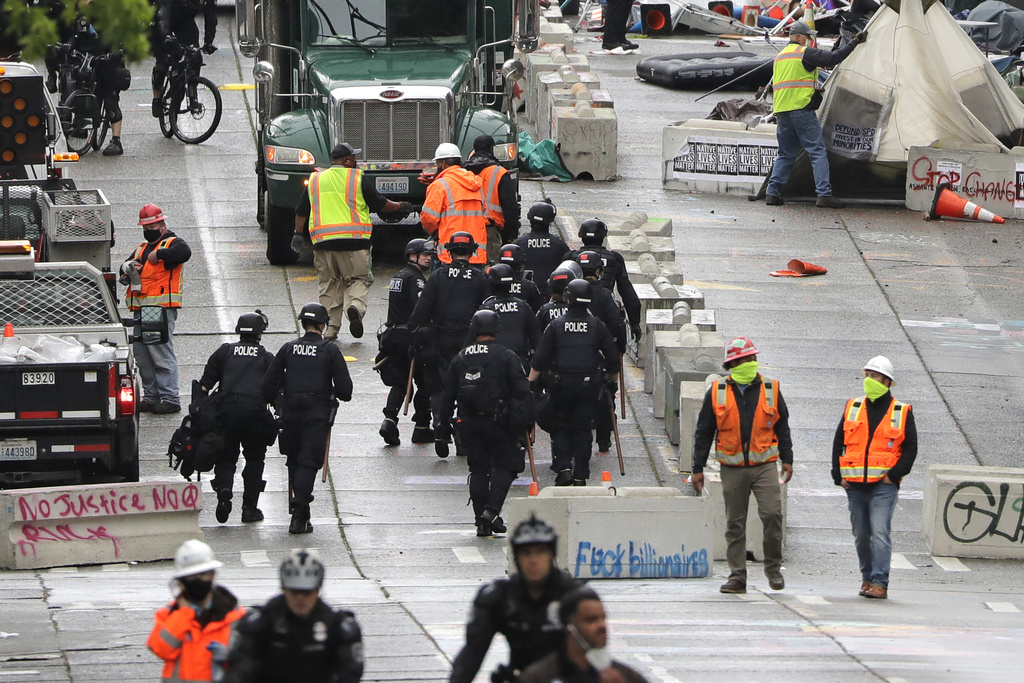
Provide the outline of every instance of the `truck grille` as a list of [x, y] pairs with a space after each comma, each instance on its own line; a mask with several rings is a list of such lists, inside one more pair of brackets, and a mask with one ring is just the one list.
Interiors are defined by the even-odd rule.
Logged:
[[402, 162], [430, 160], [436, 148], [442, 140], [441, 123], [441, 112], [442, 102], [435, 100], [405, 100], [398, 102], [369, 101], [346, 101], [341, 103], [341, 127], [339, 140], [363, 149], [362, 161], [385, 161]]
[[100, 325], [110, 325], [111, 321], [100, 286], [100, 281], [86, 274], [62, 270], [37, 270], [34, 280], [0, 280], [0, 324], [12, 323], [17, 334], [18, 327], [58, 327]]

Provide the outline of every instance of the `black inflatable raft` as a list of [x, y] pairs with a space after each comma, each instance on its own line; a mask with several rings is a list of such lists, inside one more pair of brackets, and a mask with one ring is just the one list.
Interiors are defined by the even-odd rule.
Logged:
[[676, 89], [710, 89], [723, 85], [743, 75], [734, 85], [739, 89], [756, 84], [761, 86], [770, 80], [772, 58], [748, 52], [715, 52], [705, 53], [649, 56], [639, 61], [636, 67], [637, 76], [646, 81]]

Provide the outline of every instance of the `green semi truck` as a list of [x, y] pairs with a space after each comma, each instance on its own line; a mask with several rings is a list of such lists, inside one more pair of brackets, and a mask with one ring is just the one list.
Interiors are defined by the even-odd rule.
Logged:
[[[422, 203], [426, 187], [416, 179], [424, 169], [431, 169], [434, 150], [442, 142], [456, 143], [467, 157], [476, 136], [487, 133], [495, 139], [495, 156], [516, 176], [517, 129], [511, 105], [511, 83], [522, 75], [523, 64], [513, 59], [513, 48], [528, 53], [537, 47], [540, 11], [537, 0], [260, 0], [235, 0], [239, 45], [244, 56], [253, 58], [258, 116], [257, 217], [267, 234], [267, 257], [272, 264], [290, 264], [296, 257], [289, 244], [294, 230], [294, 209], [313, 169], [328, 167], [331, 146], [344, 141], [363, 151], [357, 162], [374, 180], [378, 190], [392, 200]], [[391, 214], [378, 217], [387, 222], [402, 222], [407, 215]]]

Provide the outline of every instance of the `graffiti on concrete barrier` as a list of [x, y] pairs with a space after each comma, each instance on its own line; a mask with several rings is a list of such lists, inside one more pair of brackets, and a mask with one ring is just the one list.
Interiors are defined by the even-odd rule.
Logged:
[[29, 521], [106, 516], [116, 516], [151, 511], [158, 512], [196, 509], [199, 502], [199, 489], [195, 483], [177, 484], [152, 485], [148, 495], [143, 491], [119, 491], [113, 489], [80, 493], [55, 492], [26, 494], [19, 497], [16, 506], [19, 521]]
[[946, 499], [943, 515], [944, 528], [949, 537], [961, 543], [975, 543], [987, 538], [998, 543], [1000, 538], [1013, 543], [1024, 543], [1024, 484], [999, 483], [998, 494], [993, 492], [988, 483], [977, 481], [963, 481], [953, 488]]
[[97, 526], [93, 528], [74, 528], [69, 524], [58, 524], [52, 527], [29, 524], [24, 524], [21, 528], [22, 538], [15, 541], [24, 557], [31, 551], [33, 558], [37, 556], [37, 545], [46, 543], [91, 542], [108, 542], [112, 544], [115, 558], [120, 556], [120, 550], [119, 539], [108, 532], [105, 526]]
[[684, 543], [680, 545], [680, 552], [666, 555], [660, 554], [652, 543], [636, 543], [631, 541], [626, 545], [619, 543], [612, 547], [602, 547], [582, 540], [578, 545], [574, 573], [575, 577], [602, 578], [701, 578], [708, 576], [710, 568], [707, 552], [705, 548], [687, 553]]

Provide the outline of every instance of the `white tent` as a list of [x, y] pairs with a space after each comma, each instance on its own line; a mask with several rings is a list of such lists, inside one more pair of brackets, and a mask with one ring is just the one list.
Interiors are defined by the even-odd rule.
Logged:
[[935, 141], [1004, 145], [999, 140], [1024, 127], [1024, 106], [943, 5], [935, 0], [888, 0], [867, 24], [868, 38], [829, 77], [819, 115], [828, 152], [849, 159], [897, 166], [906, 163], [910, 146], [926, 146]]

